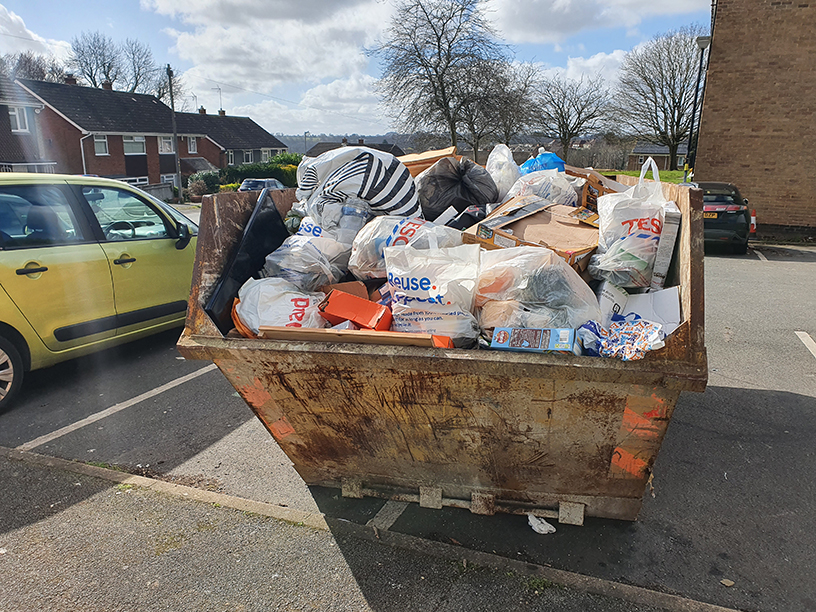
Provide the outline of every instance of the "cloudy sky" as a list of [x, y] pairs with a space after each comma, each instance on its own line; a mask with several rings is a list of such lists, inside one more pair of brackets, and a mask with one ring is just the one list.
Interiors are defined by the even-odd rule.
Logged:
[[[203, 105], [211, 113], [222, 107], [230, 114], [250, 116], [272, 133], [384, 134], [392, 127], [380, 110], [373, 86], [379, 74], [377, 62], [366, 55], [365, 48], [374, 44], [395, 16], [391, 0], [16, 0], [0, 3], [0, 54], [26, 50], [66, 57], [72, 38], [84, 31], [101, 31], [118, 42], [131, 37], [149, 44], [157, 61], [183, 73], [190, 96], [186, 102], [190, 109]], [[502, 39], [511, 45], [518, 60], [538, 62], [545, 70], [564, 70], [571, 76], [600, 72], [612, 82], [624, 53], [653, 36], [692, 23], [710, 23], [710, 0], [487, 0], [484, 4]]]

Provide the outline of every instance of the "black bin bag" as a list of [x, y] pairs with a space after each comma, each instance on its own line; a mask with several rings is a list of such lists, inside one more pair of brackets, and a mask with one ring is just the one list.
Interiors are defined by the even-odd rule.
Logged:
[[498, 190], [492, 178], [485, 168], [464, 157], [457, 161], [455, 157], [447, 157], [440, 160], [416, 177], [415, 182], [424, 218], [433, 221], [451, 206], [459, 213], [472, 206], [485, 209], [489, 203], [497, 202], [499, 198]]

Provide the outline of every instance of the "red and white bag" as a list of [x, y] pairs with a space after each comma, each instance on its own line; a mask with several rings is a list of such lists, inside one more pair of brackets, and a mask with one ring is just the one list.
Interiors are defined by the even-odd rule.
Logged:
[[306, 293], [291, 283], [282, 278], [249, 279], [241, 288], [238, 296], [240, 301], [236, 307], [236, 312], [242, 323], [258, 336], [260, 326], [323, 328], [328, 326], [328, 322], [319, 314], [318, 305], [326, 297], [322, 292]]

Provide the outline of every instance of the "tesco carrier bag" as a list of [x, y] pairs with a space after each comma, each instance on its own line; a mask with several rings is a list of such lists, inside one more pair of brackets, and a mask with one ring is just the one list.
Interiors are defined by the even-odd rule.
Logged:
[[[591, 258], [588, 269], [590, 274], [597, 279], [607, 280], [620, 287], [635, 288], [649, 286], [664, 219], [664, 206], [668, 203], [664, 196], [657, 167], [650, 156], [643, 165], [638, 183], [626, 191], [604, 195], [598, 198], [599, 230], [598, 253]], [[655, 181], [645, 182], [645, 175], [651, 165]]]

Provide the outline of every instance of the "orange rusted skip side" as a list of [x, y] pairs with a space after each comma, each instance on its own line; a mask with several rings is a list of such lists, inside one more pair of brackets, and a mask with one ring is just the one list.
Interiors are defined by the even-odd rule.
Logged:
[[350, 495], [372, 494], [417, 500], [433, 508], [442, 502], [484, 512], [556, 508], [565, 501], [583, 505], [587, 515], [635, 520], [644, 491], [681, 390], [702, 391], [708, 378], [702, 324], [702, 237], [701, 198], [685, 189], [674, 193], [685, 218], [680, 237], [681, 265], [679, 269], [684, 323], [663, 349], [640, 361], [627, 363], [598, 358], [431, 348], [279, 341], [223, 337], [201, 308], [228, 254], [222, 246], [236, 240], [243, 225], [216, 222], [227, 214], [245, 221], [252, 203], [234, 198], [221, 204], [221, 195], [204, 202], [198, 255], [187, 325], [178, 345], [185, 357], [213, 360], [278, 442], [306, 483], [345, 487]]

